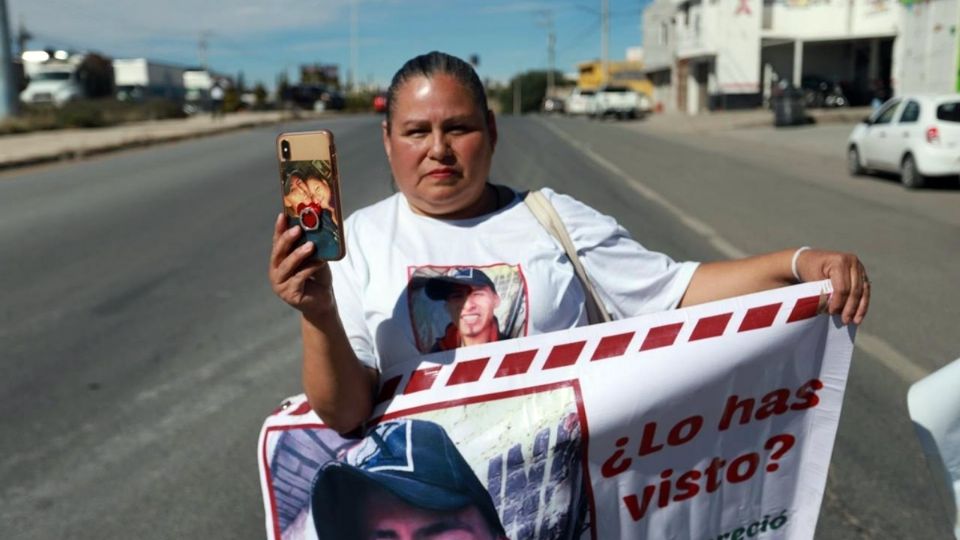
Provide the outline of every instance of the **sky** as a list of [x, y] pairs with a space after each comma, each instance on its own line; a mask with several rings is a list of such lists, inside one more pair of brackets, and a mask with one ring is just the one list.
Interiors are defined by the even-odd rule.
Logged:
[[[27, 48], [61, 48], [96, 51], [114, 58], [146, 57], [159, 62], [193, 66], [200, 64], [199, 41], [206, 39], [208, 65], [218, 73], [234, 75], [242, 71], [247, 84], [262, 82], [272, 88], [279, 73], [286, 71], [293, 82], [299, 79], [299, 64], [339, 64], [341, 78], [345, 83], [351, 63], [351, 0], [7, 0], [11, 32], [16, 35], [21, 22], [33, 37]], [[552, 19], [556, 40], [556, 68], [566, 73], [575, 72], [577, 63], [601, 57], [600, 0], [354, 0], [357, 17], [357, 81], [386, 86], [395, 71], [410, 57], [436, 49], [465, 58], [478, 54], [480, 78], [504, 82], [520, 71], [548, 68], [548, 21]], [[650, 0], [609, 0], [610, 19], [609, 58], [624, 59], [626, 48], [641, 45], [641, 9]]]

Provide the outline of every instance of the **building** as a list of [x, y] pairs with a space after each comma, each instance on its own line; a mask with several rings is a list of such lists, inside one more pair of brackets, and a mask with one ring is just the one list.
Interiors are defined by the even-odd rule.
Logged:
[[909, 2], [901, 6], [901, 33], [894, 46], [894, 63], [896, 67], [893, 86], [897, 94], [934, 93], [945, 93], [960, 92], [960, 38], [957, 34], [960, 15], [960, 0], [928, 0], [921, 2]]
[[655, 0], [643, 11], [643, 46], [645, 62], [643, 70], [652, 85], [651, 99], [655, 110], [675, 111], [679, 109], [675, 91], [676, 85], [673, 78], [676, 59], [676, 44], [675, 19], [676, 5], [674, 0]]
[[762, 50], [761, 61], [764, 67], [764, 91], [769, 96], [771, 85], [780, 80], [786, 80], [799, 87], [805, 78], [835, 81], [840, 83], [852, 105], [866, 105], [875, 97], [889, 97], [893, 62], [893, 45], [898, 33], [900, 6], [895, 0], [765, 0], [762, 15]]
[[644, 48], [647, 61], [644, 70], [653, 83], [655, 100], [663, 109], [684, 111], [691, 114], [709, 110], [758, 107], [769, 98], [775, 85], [788, 83], [798, 87], [811, 80], [824, 80], [841, 84], [854, 104], [865, 103], [892, 85], [894, 40], [898, 34], [901, 8], [894, 0], [655, 0], [643, 13]]

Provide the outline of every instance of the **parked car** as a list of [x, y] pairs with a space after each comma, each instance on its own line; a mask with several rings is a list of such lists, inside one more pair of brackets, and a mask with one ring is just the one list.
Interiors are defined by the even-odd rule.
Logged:
[[570, 115], [587, 115], [592, 114], [597, 93], [593, 90], [575, 88], [566, 102], [565, 112]]
[[909, 188], [918, 188], [924, 185], [928, 177], [960, 174], [960, 94], [918, 95], [897, 97], [889, 100], [861, 123], [855, 127], [849, 138], [847, 150], [848, 170], [853, 175], [860, 175], [869, 169], [899, 173], [903, 185]]
[[385, 113], [387, 109], [387, 100], [386, 93], [378, 93], [373, 99], [372, 105], [375, 112], [378, 113]]
[[564, 100], [554, 97], [548, 97], [543, 100], [542, 108], [543, 112], [548, 113], [563, 113], [565, 108]]
[[340, 110], [344, 108], [345, 104], [345, 98], [339, 91], [322, 85], [314, 84], [299, 84], [301, 85], [292, 86], [287, 89], [286, 95], [282, 96], [283, 100], [291, 102], [299, 108], [310, 110]]
[[[643, 112], [643, 103], [641, 94], [625, 86], [607, 86], [602, 88], [596, 93], [595, 102], [592, 113], [594, 117], [616, 116], [618, 118], [635, 118]], [[649, 99], [646, 99], [646, 109], [650, 109]]]

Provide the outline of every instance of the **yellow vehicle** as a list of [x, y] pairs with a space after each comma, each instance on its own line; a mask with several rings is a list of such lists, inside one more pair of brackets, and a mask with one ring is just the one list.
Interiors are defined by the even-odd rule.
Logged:
[[605, 82], [601, 61], [582, 62], [578, 66], [579, 75], [577, 87], [584, 89], [590, 89], [595, 90], [605, 85], [616, 86], [625, 86], [649, 98], [653, 95], [653, 85], [642, 72], [643, 63], [638, 61], [607, 61], [607, 78]]

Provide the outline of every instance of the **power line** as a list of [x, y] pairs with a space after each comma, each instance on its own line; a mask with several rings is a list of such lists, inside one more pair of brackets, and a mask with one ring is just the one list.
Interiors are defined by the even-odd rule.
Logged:
[[599, 30], [600, 26], [599, 21], [592, 21], [569, 43], [559, 50], [559, 52], [564, 53], [580, 45], [585, 39], [592, 37]]

